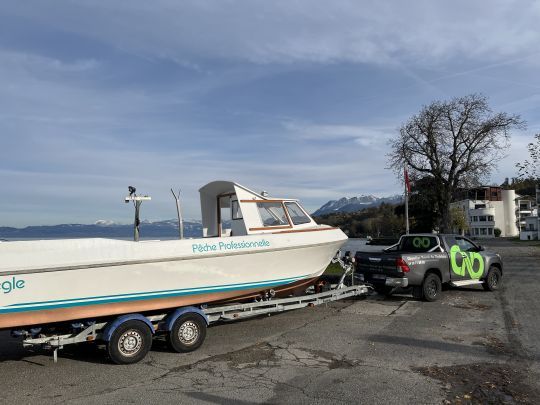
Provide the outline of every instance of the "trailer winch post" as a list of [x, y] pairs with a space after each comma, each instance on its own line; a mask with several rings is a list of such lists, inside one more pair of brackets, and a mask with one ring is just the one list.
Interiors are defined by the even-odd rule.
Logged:
[[129, 195], [125, 199], [125, 203], [132, 201], [135, 208], [134, 229], [134, 241], [138, 242], [140, 235], [140, 206], [142, 205], [142, 201], [151, 200], [151, 197], [147, 195], [141, 196], [136, 195], [136, 188], [132, 186], [128, 186]]

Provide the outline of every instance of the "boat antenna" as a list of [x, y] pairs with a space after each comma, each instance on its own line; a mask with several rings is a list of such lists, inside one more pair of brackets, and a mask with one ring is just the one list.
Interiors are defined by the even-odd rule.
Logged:
[[151, 200], [151, 197], [147, 195], [141, 196], [136, 195], [136, 188], [130, 185], [128, 188], [129, 195], [125, 199], [125, 203], [132, 201], [135, 209], [134, 228], [134, 241], [138, 242], [140, 235], [140, 206], [142, 205], [142, 201], [147, 200]]
[[171, 187], [171, 192], [174, 198], [175, 198], [177, 213], [178, 221], [179, 239], [183, 239], [184, 238], [183, 231], [183, 219], [181, 210], [180, 199], [180, 195], [181, 189], [179, 189], [177, 194], [176, 195], [174, 191]]

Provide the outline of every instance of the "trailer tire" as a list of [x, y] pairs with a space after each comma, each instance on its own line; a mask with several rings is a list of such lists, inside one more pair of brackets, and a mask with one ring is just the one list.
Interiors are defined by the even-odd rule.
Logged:
[[428, 273], [424, 279], [421, 287], [422, 291], [423, 299], [429, 302], [437, 301], [440, 297], [442, 289], [442, 283], [440, 278], [437, 274], [433, 273]]
[[107, 344], [107, 351], [110, 358], [113, 362], [120, 365], [137, 363], [145, 357], [151, 348], [152, 342], [152, 333], [147, 324], [139, 320], [130, 320], [125, 322], [116, 328]]
[[178, 317], [174, 323], [166, 338], [168, 347], [173, 351], [181, 353], [191, 352], [199, 348], [205, 340], [207, 323], [200, 314], [188, 313]]
[[487, 291], [493, 291], [497, 290], [500, 286], [502, 280], [502, 276], [501, 272], [497, 267], [493, 266], [491, 266], [488, 271], [486, 278], [483, 283], [483, 288]]

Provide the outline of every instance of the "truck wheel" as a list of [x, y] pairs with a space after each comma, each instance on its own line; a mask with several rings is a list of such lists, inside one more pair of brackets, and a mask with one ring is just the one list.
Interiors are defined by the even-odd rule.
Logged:
[[432, 302], [438, 300], [441, 294], [442, 286], [441, 279], [437, 275], [433, 273], [429, 273], [424, 279], [422, 284], [422, 288], [423, 298], [427, 301]]
[[483, 283], [483, 288], [487, 291], [494, 291], [498, 289], [499, 288], [502, 281], [502, 274], [500, 270], [496, 267], [495, 266], [491, 266], [486, 277], [486, 278]]
[[195, 350], [201, 346], [206, 336], [206, 323], [201, 315], [189, 313], [181, 316], [174, 322], [173, 326], [167, 336], [167, 343], [170, 349], [176, 352], [190, 352]]
[[115, 330], [107, 344], [108, 355], [113, 362], [117, 364], [130, 364], [135, 363], [143, 359], [151, 348], [152, 342], [152, 334], [148, 326], [144, 322], [137, 320], [130, 320], [122, 324]]

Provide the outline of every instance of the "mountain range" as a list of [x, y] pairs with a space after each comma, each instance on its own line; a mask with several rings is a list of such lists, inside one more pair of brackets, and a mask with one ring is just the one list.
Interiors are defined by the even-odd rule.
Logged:
[[360, 211], [367, 208], [376, 207], [384, 203], [391, 204], [399, 204], [403, 201], [403, 197], [401, 195], [397, 195], [386, 197], [377, 197], [373, 195], [361, 195], [361, 196], [349, 198], [344, 197], [338, 200], [332, 200], [328, 202], [315, 211], [312, 215], [318, 216], [341, 212], [353, 212]]
[[[11, 239], [66, 238], [101, 237], [108, 238], [129, 239], [133, 237], [133, 224], [118, 224], [111, 221], [104, 220], [100, 220], [93, 224], [69, 224], [34, 226], [29, 226], [24, 228], [0, 227], [0, 239]], [[141, 222], [140, 231], [141, 238], [174, 238], [178, 237], [178, 220], [165, 220], [156, 222], [144, 221]], [[184, 227], [184, 237], [189, 238], [202, 236], [202, 222], [194, 220], [183, 221]]]
[[[9, 239], [70, 238], [85, 238], [101, 237], [106, 238], [129, 239], [133, 238], [133, 224], [120, 224], [107, 220], [99, 220], [92, 224], [69, 224], [30, 226], [24, 228], [0, 227], [0, 239]], [[355, 197], [329, 201], [313, 213], [314, 217], [339, 212], [356, 212], [367, 208], [379, 206], [383, 203], [398, 204], [402, 202], [402, 196], [398, 195], [387, 197], [378, 197], [371, 195], [364, 195]], [[142, 239], [163, 238], [178, 238], [178, 220], [149, 221], [145, 220], [141, 222], [140, 233]], [[202, 223], [198, 220], [185, 220], [184, 225], [184, 238], [202, 237]]]

